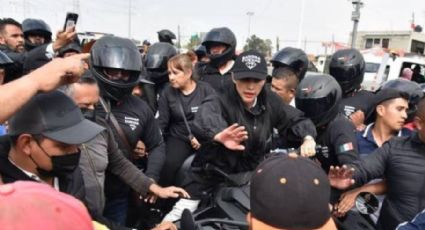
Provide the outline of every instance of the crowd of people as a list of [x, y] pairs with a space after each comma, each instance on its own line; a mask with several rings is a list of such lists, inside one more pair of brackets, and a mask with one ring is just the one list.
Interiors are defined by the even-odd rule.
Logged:
[[[386, 82], [375, 93], [360, 89], [366, 67], [362, 54], [356, 49], [341, 49], [332, 55], [328, 73], [314, 73], [307, 70], [310, 62], [304, 50], [288, 47], [278, 50], [268, 62], [262, 53], [251, 49], [236, 55], [237, 41], [233, 31], [226, 27], [212, 28], [205, 36], [200, 47], [180, 54], [172, 42], [177, 37], [169, 30], [158, 31], [158, 42], [151, 44], [146, 40], [140, 48], [131, 39], [108, 35], [100, 38], [84, 54], [74, 26], [58, 32], [54, 39], [48, 24], [39, 19], [25, 19], [22, 24], [11, 18], [2, 18], [0, 24], [0, 177], [0, 213], [1, 229], [138, 229], [175, 230], [184, 210], [194, 213], [226, 179], [209, 171], [211, 165], [230, 175], [252, 172], [250, 183], [250, 211], [246, 217], [251, 230], [286, 229], [366, 229], [358, 223], [365, 219], [376, 229], [425, 229], [425, 103], [424, 94], [419, 84], [406, 77]], [[360, 213], [355, 207], [357, 197], [364, 191], [378, 196], [380, 203], [377, 219]], [[270, 155], [271, 150], [295, 148], [299, 154]], [[326, 147], [327, 151], [317, 151], [318, 146]]]

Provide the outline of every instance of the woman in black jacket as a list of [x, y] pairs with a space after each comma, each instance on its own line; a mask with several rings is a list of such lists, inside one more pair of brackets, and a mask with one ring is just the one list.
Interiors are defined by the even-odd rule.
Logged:
[[187, 157], [200, 148], [200, 144], [196, 137], [192, 134], [192, 126], [195, 115], [204, 98], [210, 95], [214, 94], [214, 90], [206, 83], [196, 81], [193, 76], [193, 68], [191, 58], [186, 54], [181, 54], [171, 58], [168, 62], [169, 84], [165, 88], [159, 100], [159, 105], [158, 109], [159, 115], [158, 119], [161, 130], [166, 141], [166, 160], [163, 167], [160, 181], [162, 185], [170, 185], [174, 184], [175, 175]]
[[248, 51], [241, 54], [236, 60], [232, 74], [233, 82], [224, 88], [224, 92], [219, 95], [211, 95], [204, 100], [195, 118], [195, 133], [203, 145], [198, 152], [192, 165], [192, 171], [186, 179], [184, 186], [191, 196], [192, 200], [180, 199], [169, 214], [163, 220], [172, 221], [179, 219], [184, 208], [194, 212], [205, 192], [210, 190], [223, 181], [222, 177], [205, 171], [207, 164], [217, 167], [229, 174], [236, 174], [254, 170], [270, 149], [270, 140], [274, 128], [278, 129], [281, 138], [290, 143], [298, 143], [297, 148], [301, 144], [301, 154], [307, 157], [315, 154], [315, 143], [314, 138], [316, 134], [315, 126], [311, 121], [304, 117], [302, 112], [286, 104], [274, 93], [264, 86], [267, 75], [267, 65], [263, 56], [256, 51]]

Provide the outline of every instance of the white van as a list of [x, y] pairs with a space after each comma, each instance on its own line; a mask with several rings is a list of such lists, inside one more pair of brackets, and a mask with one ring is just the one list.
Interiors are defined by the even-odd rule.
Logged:
[[378, 73], [381, 63], [385, 64], [386, 66], [384, 73], [385, 76], [387, 76], [389, 71], [392, 60], [390, 59], [389, 58], [386, 62], [384, 56], [379, 56], [375, 55], [368, 53], [370, 54], [364, 54], [363, 56], [365, 60], [366, 65], [365, 66], [365, 71], [364, 78], [362, 84], [362, 88], [366, 90], [373, 91], [377, 90], [381, 84], [382, 80], [378, 78]]
[[[375, 55], [368, 53], [363, 55], [366, 63], [364, 79], [362, 83], [362, 88], [371, 91], [375, 91], [381, 86], [383, 82], [399, 78], [404, 68], [411, 68], [412, 70], [417, 66], [421, 67], [420, 74], [423, 76], [425, 73], [425, 57], [414, 54], [415, 55], [408, 55], [401, 57], [391, 57], [385, 60], [385, 55]], [[382, 63], [386, 65], [381, 78], [378, 75], [378, 71]]]
[[387, 78], [382, 79], [384, 80], [384, 81], [396, 79], [400, 77], [402, 72], [404, 68], [409, 68], [413, 70], [415, 67], [419, 66], [421, 75], [424, 76], [425, 70], [425, 57], [418, 55], [407, 55], [403, 57], [397, 57], [392, 63]]

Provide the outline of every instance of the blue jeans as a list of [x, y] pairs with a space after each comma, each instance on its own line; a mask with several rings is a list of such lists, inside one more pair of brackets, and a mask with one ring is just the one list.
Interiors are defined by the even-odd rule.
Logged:
[[104, 211], [104, 217], [121, 225], [124, 226], [126, 225], [126, 221], [128, 205], [128, 198], [126, 197], [120, 197], [122, 198], [108, 199], [106, 201]]

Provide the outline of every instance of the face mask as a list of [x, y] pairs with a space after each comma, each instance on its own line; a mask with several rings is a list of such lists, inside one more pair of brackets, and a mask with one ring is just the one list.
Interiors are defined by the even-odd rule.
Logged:
[[82, 108], [81, 107], [81, 111], [84, 117], [89, 120], [91, 121], [95, 121], [96, 113], [94, 109]]
[[67, 175], [73, 173], [74, 171], [77, 167], [79, 163], [80, 156], [80, 152], [79, 148], [78, 151], [74, 153], [69, 153], [65, 155], [51, 156], [42, 148], [40, 144], [36, 141], [41, 150], [51, 159], [52, 165], [52, 170], [47, 170], [40, 168], [36, 162], [31, 158], [33, 161], [37, 166], [37, 170], [41, 176], [50, 177], [59, 177]]
[[233, 56], [232, 52], [228, 49], [226, 49], [223, 53], [219, 54], [209, 54], [210, 62], [209, 64], [217, 68], [218, 68], [224, 65], [230, 60], [231, 60]]
[[106, 97], [113, 101], [117, 102], [122, 100], [125, 96], [130, 95], [131, 95], [133, 88], [134, 87], [125, 88], [121, 88], [115, 87], [111, 85], [99, 81], [100, 84], [99, 85], [101, 88], [101, 92], [102, 96]]
[[210, 60], [209, 64], [217, 68], [218, 68], [226, 62], [221, 58], [222, 55], [221, 54], [215, 55], [217, 54], [213, 55], [211, 55], [213, 54], [209, 55]]

